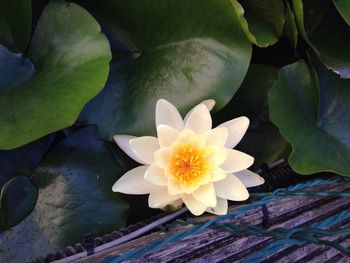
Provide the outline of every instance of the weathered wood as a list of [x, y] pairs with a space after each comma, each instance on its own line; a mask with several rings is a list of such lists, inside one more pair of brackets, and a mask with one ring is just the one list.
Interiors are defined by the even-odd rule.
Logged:
[[[202, 262], [238, 262], [247, 255], [256, 251], [275, 240], [273, 238], [252, 236], [243, 237], [227, 232], [211, 229], [208, 229], [196, 235], [190, 236], [161, 248], [153, 252], [147, 254], [137, 259], [126, 261], [125, 262]], [[227, 221], [231, 222], [236, 225], [246, 226], [247, 225], [263, 225], [268, 228], [282, 227], [289, 228], [306, 225], [312, 222], [317, 221], [343, 210], [350, 208], [350, 198], [321, 197], [311, 196], [289, 196], [270, 200], [266, 205], [268, 213], [264, 215], [262, 207], [258, 207]], [[173, 229], [169, 232], [157, 232], [122, 245], [108, 250], [78, 261], [76, 262], [83, 263], [97, 262], [109, 255], [119, 255], [131, 249], [138, 247], [145, 247], [154, 241], [158, 240], [162, 240], [173, 233], [185, 229], [185, 226], [178, 226], [175, 230]], [[313, 253], [322, 253], [313, 257], [320, 257], [326, 253], [329, 259], [336, 258], [342, 259], [336, 250], [310, 244], [301, 248], [294, 246], [287, 246], [278, 252], [281, 256], [284, 254], [293, 259], [298, 250], [303, 252], [299, 258], [303, 261], [305, 257]], [[340, 192], [350, 189], [350, 183], [325, 185], [303, 189], [303, 191], [319, 191], [323, 190]], [[288, 262], [278, 258], [266, 258], [265, 262]], [[349, 241], [344, 237], [339, 238], [333, 237], [341, 243], [343, 238], [347, 247]], [[199, 220], [214, 218], [211, 216], [202, 216]], [[230, 209], [231, 210], [238, 209], [242, 206], [237, 206]]]
[[[160, 262], [172, 262], [174, 259], [177, 262], [186, 262], [197, 257], [206, 262], [214, 260], [222, 260], [226, 259], [230, 262], [254, 252], [260, 247], [273, 241], [273, 238], [257, 237], [251, 236], [242, 238], [236, 237], [229, 233], [209, 229], [195, 236], [191, 236], [177, 242], [176, 245], [172, 244], [165, 247], [131, 262], [156, 262], [160, 259]], [[289, 196], [289, 197], [268, 201], [267, 208], [269, 212], [268, 217], [269, 222], [274, 221], [270, 218], [278, 217], [282, 219], [281, 215], [286, 215], [285, 221], [279, 223], [271, 226], [271, 228], [278, 227], [283, 227], [288, 228], [305, 225], [317, 219], [321, 219], [330, 214], [335, 213], [350, 207], [350, 203], [348, 198], [342, 198], [338, 199], [319, 197], [309, 197]], [[252, 221], [250, 216], [244, 214], [233, 219], [231, 222], [237, 225], [257, 225], [262, 223], [262, 217], [257, 220]], [[348, 189], [349, 185], [336, 185], [338, 186], [328, 188], [336, 191], [340, 191]], [[287, 215], [292, 216], [296, 214], [290, 211], [294, 209], [300, 215], [296, 218], [292, 218], [288, 219]], [[327, 185], [322, 187], [317, 187], [317, 190], [328, 189]], [[317, 209], [308, 210], [314, 205]], [[262, 216], [262, 210], [259, 214]], [[301, 210], [305, 212], [300, 214]]]

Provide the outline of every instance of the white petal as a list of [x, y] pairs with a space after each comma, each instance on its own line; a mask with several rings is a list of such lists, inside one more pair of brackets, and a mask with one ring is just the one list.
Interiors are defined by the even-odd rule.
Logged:
[[158, 139], [155, 137], [148, 136], [144, 136], [142, 137], [138, 137], [129, 141], [129, 144], [132, 150], [136, 153], [139, 158], [145, 162], [145, 163], [150, 164], [154, 162], [154, 152], [158, 150], [160, 148]]
[[252, 187], [264, 184], [265, 180], [259, 175], [246, 169], [238, 172], [235, 172], [234, 174], [245, 186], [246, 187]]
[[228, 203], [226, 199], [218, 198], [217, 199], [217, 205], [215, 207], [209, 208], [206, 211], [213, 214], [219, 215], [223, 215], [227, 214], [228, 207]]
[[163, 99], [161, 99], [157, 101], [156, 108], [156, 127], [157, 127], [162, 124], [171, 126], [172, 127], [178, 130], [179, 130], [183, 129], [184, 125], [183, 120], [180, 114], [174, 105], [167, 101]]
[[204, 100], [204, 101], [200, 103], [203, 104], [209, 109], [207, 110], [211, 111], [213, 109], [216, 103], [215, 100], [211, 99], [207, 99], [209, 100]]
[[251, 156], [242, 152], [236, 150], [228, 149], [227, 148], [228, 155], [226, 161], [220, 165], [220, 169], [221, 167], [225, 172], [229, 173], [233, 173], [244, 170], [245, 169], [251, 166], [254, 162], [254, 158]]
[[212, 125], [212, 120], [209, 112], [207, 107], [203, 104], [199, 104], [193, 109], [185, 123], [185, 128], [188, 128], [199, 134], [203, 133], [211, 129]]
[[182, 197], [182, 199], [187, 207], [191, 213], [197, 216], [198, 216], [204, 213], [207, 207], [203, 204], [192, 197], [192, 195], [183, 194]]
[[180, 195], [169, 195], [166, 187], [155, 187], [150, 193], [148, 200], [149, 207], [154, 208], [160, 208], [172, 203], [180, 198]]
[[168, 193], [171, 195], [175, 195], [182, 194], [184, 192], [179, 183], [171, 181], [172, 180], [168, 180]]
[[165, 147], [170, 145], [175, 141], [179, 134], [179, 132], [175, 129], [167, 125], [159, 125], [157, 128], [158, 139], [159, 141], [160, 147]]
[[[200, 103], [201, 104], [205, 105], [207, 107], [208, 111], [211, 111], [214, 107], [216, 102], [214, 101], [216, 100], [210, 99], [206, 100], [205, 100]], [[193, 111], [194, 108], [190, 110], [186, 115], [184, 119], [184, 122], [186, 122], [188, 118]]]
[[228, 136], [228, 129], [224, 127], [218, 127], [220, 128], [215, 128], [204, 133], [203, 136], [205, 137], [207, 145], [217, 145], [224, 146], [227, 140]]
[[153, 163], [148, 169], [145, 174], [145, 179], [150, 182], [156, 185], [162, 186], [166, 186], [168, 181], [168, 180], [164, 173], [164, 169], [160, 168], [156, 163]]
[[154, 188], [155, 186], [147, 181], [145, 180], [144, 176], [149, 166], [140, 166], [131, 170], [126, 173], [113, 185], [112, 189], [114, 192], [118, 192], [128, 194], [147, 194], [151, 192]]
[[197, 190], [192, 193], [193, 197], [198, 201], [199, 201], [204, 204], [208, 207], [215, 207], [217, 202], [217, 200], [216, 195], [214, 187], [212, 183], [208, 183], [208, 184], [200, 186]]
[[170, 151], [169, 147], [165, 147], [167, 148], [162, 148], [154, 152], [154, 158], [158, 166], [162, 168], [162, 169], [166, 169], [167, 165], [169, 161], [170, 155]]
[[214, 182], [215, 191], [217, 196], [224, 199], [228, 199], [234, 201], [242, 201], [248, 199], [249, 195], [249, 194], [246, 188], [240, 180], [233, 175], [228, 175], [225, 179], [217, 182]]
[[218, 166], [224, 163], [228, 157], [228, 149], [227, 149], [222, 146], [216, 145], [212, 145], [207, 147], [212, 151], [212, 154], [207, 159], [215, 165]]
[[116, 142], [117, 144], [126, 154], [137, 162], [143, 164], [148, 164], [142, 160], [130, 147], [129, 142], [132, 139], [138, 138], [134, 136], [124, 135], [116, 135], [112, 137]]
[[225, 145], [226, 147], [231, 149], [235, 147], [240, 141], [248, 128], [249, 124], [249, 120], [246, 116], [242, 116], [229, 121], [222, 124], [217, 127], [226, 127], [228, 130], [228, 137], [227, 141]]
[[222, 180], [226, 178], [227, 174], [225, 171], [218, 167], [214, 166], [210, 172], [211, 176], [211, 180], [214, 182]]

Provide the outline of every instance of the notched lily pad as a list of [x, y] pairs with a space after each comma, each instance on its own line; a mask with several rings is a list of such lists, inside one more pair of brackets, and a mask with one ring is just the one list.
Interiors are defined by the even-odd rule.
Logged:
[[310, 174], [325, 171], [331, 171], [346, 176], [350, 176], [350, 141], [349, 137], [350, 123], [350, 81], [346, 79], [342, 79], [331, 71], [327, 69], [314, 58], [313, 62], [315, 69], [302, 60], [290, 65], [286, 66], [280, 70], [280, 77], [277, 83], [269, 92], [270, 115], [271, 120], [279, 127], [281, 133], [284, 137], [292, 145], [292, 153], [289, 158], [289, 162], [292, 168], [299, 173], [304, 174]]
[[[28, 51], [28, 57], [35, 64], [36, 70], [35, 74], [29, 81], [27, 76], [32, 75], [27, 68], [26, 73], [18, 76], [22, 77], [18, 80], [14, 70], [1, 71], [0, 79], [7, 79], [6, 87], [0, 90], [0, 149], [12, 149], [25, 144], [52, 132], [71, 125], [76, 119], [86, 102], [98, 93], [102, 88], [107, 78], [109, 61], [111, 56], [109, 45], [107, 40], [100, 30], [99, 26], [92, 16], [82, 8], [75, 4], [67, 3], [63, 1], [50, 1], [44, 10], [36, 26]], [[0, 68], [6, 67], [8, 60], [0, 60]], [[19, 74], [22, 67], [17, 67]], [[26, 59], [24, 63], [30, 63]]]

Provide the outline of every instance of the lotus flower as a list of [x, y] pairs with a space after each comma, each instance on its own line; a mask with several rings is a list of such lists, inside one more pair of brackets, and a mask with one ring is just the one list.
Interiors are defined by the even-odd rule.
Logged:
[[264, 178], [246, 169], [253, 164], [254, 158], [242, 152], [233, 149], [243, 137], [249, 125], [249, 119], [245, 117], [240, 117], [224, 123], [213, 129], [211, 116], [209, 111], [213, 108], [215, 101], [209, 100], [203, 102], [192, 109], [183, 119], [174, 105], [163, 99], [159, 99], [156, 106], [156, 118], [157, 137], [146, 136], [142, 137], [135, 137], [127, 135], [115, 135], [114, 139], [120, 148], [141, 165], [125, 173], [113, 186], [112, 191], [129, 194], [149, 194], [148, 203], [151, 208], [160, 208], [173, 204], [184, 203], [192, 214], [201, 216], [205, 211], [216, 214], [222, 215], [227, 213], [228, 205], [227, 200], [240, 201], [245, 200], [250, 196], [246, 188], [264, 183]]

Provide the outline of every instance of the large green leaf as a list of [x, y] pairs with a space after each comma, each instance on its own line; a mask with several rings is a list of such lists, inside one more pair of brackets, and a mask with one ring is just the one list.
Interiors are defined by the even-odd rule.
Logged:
[[[231, 98], [243, 80], [248, 67], [251, 55], [251, 46], [240, 26], [239, 20], [229, 0], [211, 1], [159, 0], [117, 1], [98, 1], [89, 9], [97, 18], [101, 22], [103, 30], [110, 39], [114, 53], [109, 79], [104, 90], [88, 104], [80, 117], [81, 122], [97, 124], [103, 137], [109, 139], [115, 134], [126, 133], [137, 135], [154, 133], [154, 110], [157, 99], [165, 98], [177, 105], [183, 113], [202, 100], [211, 98], [217, 101], [217, 109], [223, 107]], [[82, 4], [87, 4], [95, 1], [81, 1]]]
[[1, 190], [0, 199], [0, 231], [7, 229], [14, 226], [24, 219], [33, 209], [35, 206], [37, 198], [37, 190], [30, 181], [28, 177], [22, 176], [16, 176], [5, 183]]
[[333, 0], [334, 3], [339, 12], [343, 18], [347, 23], [349, 26], [350, 24], [350, 1], [346, 0]]
[[61, 1], [51, 1], [45, 9], [36, 27], [28, 52], [29, 57], [34, 63], [36, 67], [36, 75], [24, 84], [5, 91], [0, 91], [0, 149], [10, 149], [20, 146], [52, 132], [71, 125], [75, 120], [86, 102], [98, 93], [103, 86], [108, 74], [108, 63], [110, 59], [110, 52], [108, 43], [95, 20], [82, 8], [75, 4], [65, 3]]
[[[277, 42], [282, 33], [284, 27], [285, 21], [285, 9], [284, 4], [282, 0], [241, 0], [239, 1], [242, 6], [244, 10], [244, 15], [241, 16], [241, 20], [242, 26], [250, 41], [260, 47], [266, 47], [273, 44]], [[240, 11], [238, 2], [233, 4], [238, 7], [235, 9]], [[242, 11], [238, 12], [242, 14]]]
[[278, 78], [278, 69], [270, 66], [259, 64], [251, 64], [244, 81], [232, 100], [221, 110], [214, 115], [214, 120], [217, 125], [234, 117], [247, 116], [250, 120], [250, 125], [244, 137], [237, 147], [238, 149], [251, 155], [256, 159], [252, 169], [257, 169], [263, 164], [270, 164], [280, 158], [286, 147], [287, 143], [280, 134], [277, 128], [273, 125], [269, 119], [269, 108], [267, 98], [267, 93], [270, 87], [274, 85]]
[[39, 189], [39, 195], [36, 207], [43, 217], [38, 223], [45, 234], [52, 244], [61, 248], [79, 240], [84, 233], [90, 232], [96, 234], [102, 234], [124, 226], [127, 208], [127, 204], [116, 194], [112, 192], [111, 187], [122, 172], [114, 157], [113, 147], [109, 148], [109, 144], [99, 139], [95, 127], [88, 127], [70, 136], [49, 153], [33, 176], [33, 182]]
[[5, 0], [0, 0], [0, 43], [5, 44], [9, 47], [13, 48], [22, 52], [26, 49], [30, 36], [32, 28], [32, 17], [31, 0], [17, 0], [13, 1]]
[[308, 4], [303, 6], [302, 0], [293, 0], [293, 9], [296, 17], [296, 21], [300, 32], [306, 41], [312, 48], [326, 66], [326, 67], [331, 69], [343, 78], [350, 78], [350, 54], [348, 51], [350, 43], [350, 28], [338, 13], [328, 0], [324, 0], [320, 2], [317, 0], [309, 0], [305, 2]]
[[[125, 221], [127, 214], [128, 206], [125, 201], [121, 199], [120, 195], [112, 192], [112, 185], [124, 171], [120, 167], [115, 156], [116, 146], [99, 139], [96, 127], [88, 127], [70, 135], [47, 155], [32, 177], [32, 182], [39, 188], [39, 195], [35, 209], [26, 219], [9, 231], [5, 231], [0, 237], [1, 246], [2, 250], [6, 252], [2, 254], [0, 248], [0, 262], [23, 262], [25, 258], [33, 258], [38, 257], [81, 241], [82, 235], [88, 233], [99, 235], [107, 233], [125, 226]], [[9, 254], [11, 259], [7, 261]]]
[[289, 158], [289, 163], [293, 169], [302, 174], [309, 174], [324, 171], [332, 171], [344, 175], [350, 176], [350, 139], [349, 135], [350, 125], [350, 80], [340, 78], [331, 71], [327, 70], [320, 64], [316, 64], [316, 74], [311, 66], [308, 66], [304, 61], [300, 61], [285, 67], [280, 70], [280, 77], [277, 83], [269, 92], [270, 114], [271, 119], [279, 128], [281, 133], [292, 146], [292, 153]]

